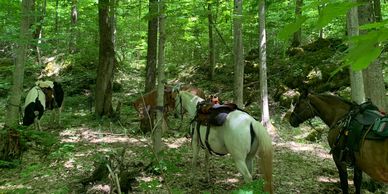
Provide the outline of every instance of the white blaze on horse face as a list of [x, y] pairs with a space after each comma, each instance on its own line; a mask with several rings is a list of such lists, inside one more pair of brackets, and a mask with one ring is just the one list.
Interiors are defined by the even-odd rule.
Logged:
[[35, 102], [35, 100], [38, 96], [38, 99], [41, 103], [44, 109], [45, 109], [46, 99], [45, 100], [45, 95], [42, 90], [41, 90], [39, 86], [36, 86], [32, 88], [28, 93], [25, 100], [24, 108], [29, 104], [32, 102]]

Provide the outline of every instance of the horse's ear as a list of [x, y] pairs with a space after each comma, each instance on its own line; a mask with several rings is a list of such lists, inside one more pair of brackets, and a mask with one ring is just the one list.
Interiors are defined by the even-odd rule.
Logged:
[[165, 86], [164, 89], [165, 92], [170, 93], [173, 91], [173, 88], [169, 86]]
[[172, 92], [179, 92], [182, 84], [180, 83], [176, 84], [176, 85], [172, 87]]

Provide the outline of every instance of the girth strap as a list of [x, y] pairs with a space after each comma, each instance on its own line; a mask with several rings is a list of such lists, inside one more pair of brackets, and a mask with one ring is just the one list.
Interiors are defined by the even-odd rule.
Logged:
[[217, 155], [222, 156], [226, 154], [216, 153], [218, 152], [216, 152], [212, 149], [208, 140], [209, 139], [210, 129], [211, 125], [209, 124], [206, 125], [205, 143], [205, 146], [204, 143], [202, 141], [200, 129], [201, 123], [199, 122], [197, 122], [197, 126], [196, 128], [198, 135], [201, 147], [204, 149], [206, 149], [209, 153], [213, 155]]

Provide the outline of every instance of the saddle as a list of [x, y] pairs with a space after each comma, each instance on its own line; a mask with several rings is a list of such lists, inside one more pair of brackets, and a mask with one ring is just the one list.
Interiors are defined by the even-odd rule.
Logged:
[[239, 109], [236, 104], [231, 103], [225, 104], [219, 105], [221, 104], [215, 104], [211, 101], [203, 101], [197, 104], [197, 110], [196, 115], [192, 122], [196, 121], [197, 123], [197, 128], [195, 129], [193, 127], [192, 136], [194, 132], [194, 130], [197, 130], [198, 132], [199, 137], [201, 137], [200, 132], [200, 126], [203, 125], [207, 126], [206, 133], [205, 142], [203, 143], [201, 139], [202, 138], [199, 138], [201, 147], [205, 149], [206, 148], [210, 154], [223, 155], [225, 154], [223, 154], [217, 153], [213, 151], [208, 141], [208, 139], [210, 131], [210, 127], [213, 126], [222, 126], [226, 120], [228, 114], [233, 111]]
[[225, 121], [228, 114], [233, 111], [238, 109], [237, 105], [232, 103], [225, 104], [219, 105], [221, 104], [214, 104], [211, 102], [203, 101], [197, 105], [197, 111], [195, 120], [199, 123], [203, 125], [207, 125], [222, 126]]
[[351, 116], [349, 124], [346, 128], [348, 136], [347, 139], [347, 147], [354, 151], [359, 151], [360, 147], [359, 147], [361, 142], [363, 138], [373, 140], [383, 140], [388, 137], [388, 116], [381, 113], [377, 107], [370, 101], [368, 101], [359, 105], [352, 109], [350, 114]]

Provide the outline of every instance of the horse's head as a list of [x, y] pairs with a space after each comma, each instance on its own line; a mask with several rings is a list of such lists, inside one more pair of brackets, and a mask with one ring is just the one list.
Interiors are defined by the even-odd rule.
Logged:
[[173, 112], [175, 108], [175, 99], [177, 94], [175, 93], [173, 88], [169, 87], [165, 87], [164, 92], [164, 106], [166, 113], [171, 112]]
[[216, 104], [221, 104], [220, 101], [219, 97], [212, 95], [209, 97], [211, 103], [215, 105]]
[[53, 88], [48, 87], [46, 88], [41, 88], [42, 90], [45, 95], [46, 103], [45, 102], [46, 109], [52, 110], [54, 107], [55, 101], [54, 96], [54, 92]]
[[294, 127], [298, 127], [299, 125], [305, 121], [314, 117], [315, 115], [313, 108], [310, 102], [309, 96], [303, 97], [301, 96], [296, 103], [289, 119], [290, 124]]

